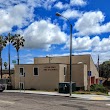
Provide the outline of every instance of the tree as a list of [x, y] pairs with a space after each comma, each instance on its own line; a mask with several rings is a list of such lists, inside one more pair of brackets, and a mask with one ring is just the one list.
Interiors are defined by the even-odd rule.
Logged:
[[19, 34], [15, 34], [14, 37], [11, 42], [12, 42], [13, 46], [15, 47], [17, 52], [17, 55], [18, 59], [17, 57], [18, 64], [19, 66], [19, 49], [24, 46], [24, 43], [26, 41], [22, 38], [24, 37]]
[[8, 48], [9, 46], [8, 51], [8, 57], [9, 63], [8, 61], [9, 65], [9, 78], [10, 76], [10, 42], [12, 42], [14, 38], [14, 36], [13, 36], [9, 33], [7, 37], [6, 35], [6, 39], [9, 44]]
[[4, 62], [4, 66], [6, 70], [7, 68], [7, 64], [8, 66], [7, 62]]
[[110, 61], [107, 61], [103, 62], [103, 63], [99, 65], [99, 70], [101, 77], [103, 77], [107, 79], [107, 81], [109, 77], [110, 79]]
[[5, 47], [7, 42], [5, 38], [2, 36], [0, 36], [0, 60], [1, 72], [1, 80], [2, 78], [2, 60], [1, 56], [3, 48]]

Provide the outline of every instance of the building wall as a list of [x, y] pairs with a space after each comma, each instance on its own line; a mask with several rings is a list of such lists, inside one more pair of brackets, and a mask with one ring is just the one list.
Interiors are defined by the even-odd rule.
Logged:
[[[76, 87], [85, 87], [85, 90], [87, 90], [87, 65], [85, 64], [73, 64], [72, 67], [72, 82], [75, 82], [76, 83]], [[69, 82], [70, 80], [70, 72], [69, 68], [70, 68], [68, 64], [68, 71], [67, 69], [68, 76], [67, 74], [66, 81]]]
[[49, 63], [58, 63], [69, 64], [69, 57], [67, 56], [60, 56], [56, 57], [42, 57], [34, 58], [34, 64], [38, 64]]
[[[70, 59], [69, 58], [71, 57], [67, 56], [60, 56], [56, 57], [46, 57], [38, 58], [34, 58], [34, 64], [38, 64], [49, 63], [57, 63], [66, 64], [70, 64]], [[85, 63], [83, 64], [87, 64], [87, 69], [89, 72], [90, 68], [90, 57], [92, 56], [88, 55], [76, 55], [74, 56], [73, 54], [72, 59], [72, 64], [76, 64], [80, 62]]]
[[[25, 88], [28, 89], [34, 88], [36, 89], [53, 90], [58, 89], [58, 83], [61, 82], [68, 82], [70, 78], [69, 77], [70, 72], [69, 71], [69, 56], [62, 56], [60, 57], [50, 57], [38, 58], [34, 58], [34, 64], [16, 65], [15, 66], [15, 87], [16, 89], [19, 88], [19, 84], [18, 83], [20, 82], [20, 78], [23, 83], [24, 81], [24, 77], [19, 78], [19, 67], [24, 67], [25, 73], [26, 73], [25, 82]], [[96, 80], [98, 77], [98, 72], [96, 68], [90, 55], [75, 55], [77, 56], [72, 56], [72, 81], [75, 82], [77, 87], [85, 87], [85, 91], [87, 89], [87, 85], [90, 86], [89, 84], [90, 80], [87, 75], [88, 71], [92, 71], [92, 75], [91, 77], [95, 76]], [[35, 66], [39, 68], [39, 76], [33, 76], [33, 67], [35, 67]], [[64, 77], [64, 66], [66, 69], [66, 74]]]
[[[67, 65], [63, 64], [59, 64], [59, 83], [64, 82], [66, 81], [67, 71]], [[64, 66], [66, 70], [65, 69], [66, 74], [64, 76]]]
[[15, 89], [15, 74], [11, 74], [11, 80], [12, 88]]
[[88, 55], [76, 55], [72, 57], [72, 62], [75, 64], [79, 64], [77, 63], [81, 64], [82, 63], [87, 65], [87, 71], [91, 70], [90, 69], [90, 57], [92, 56]]
[[[72, 64], [76, 64], [80, 63], [78, 64], [82, 63], [87, 65], [87, 72], [90, 71], [92, 72], [92, 76], [95, 76], [95, 80], [98, 79], [99, 75], [99, 74], [96, 68], [92, 59], [91, 55], [76, 55], [72, 56]], [[58, 63], [69, 64], [70, 63], [69, 60], [70, 57], [68, 56], [59, 56], [57, 57], [48, 57], [38, 58], [34, 58], [34, 63], [37, 64], [43, 64], [48, 62], [49, 63]]]
[[34, 64], [40, 64], [45, 63], [49, 63], [49, 62], [51, 58], [47, 57], [37, 57], [39, 58], [34, 58]]
[[88, 81], [87, 77], [88, 79], [87, 72], [87, 66], [88, 65], [84, 64], [84, 87], [86, 91], [88, 88], [87, 89], [88, 85]]
[[[62, 81], [64, 81], [63, 74], [63, 66], [62, 64], [58, 65], [60, 64], [40, 64], [38, 65], [31, 64], [27, 65], [15, 65], [15, 88], [18, 89], [19, 89], [19, 82], [23, 82], [24, 82], [24, 78], [25, 80], [25, 89], [29, 89], [33, 88], [39, 90], [53, 90], [58, 89], [58, 83]], [[21, 77], [20, 79], [19, 72], [19, 68], [22, 67], [24, 68], [25, 75], [25, 79], [24, 77]], [[33, 73], [33, 67], [38, 67], [39, 71], [39, 75], [38, 76], [34, 76]], [[61, 76], [61, 78], [58, 77]], [[66, 66], [65, 64], [64, 66]], [[60, 70], [59, 68], [60, 66]], [[21, 81], [20, 80], [21, 78]]]
[[92, 76], [95, 76], [95, 78], [99, 78], [99, 75], [96, 67], [93, 62], [92, 58], [90, 58], [90, 69], [92, 72]]

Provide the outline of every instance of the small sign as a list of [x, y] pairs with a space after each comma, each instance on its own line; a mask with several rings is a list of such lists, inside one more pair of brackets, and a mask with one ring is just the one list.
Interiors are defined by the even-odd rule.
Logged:
[[16, 64], [16, 60], [12, 60], [12, 63], [15, 64]]
[[44, 71], [56, 71], [58, 69], [54, 66], [46, 66], [45, 68], [44, 66]]
[[88, 76], [91, 76], [92, 74], [92, 72], [90, 71], [88, 71]]

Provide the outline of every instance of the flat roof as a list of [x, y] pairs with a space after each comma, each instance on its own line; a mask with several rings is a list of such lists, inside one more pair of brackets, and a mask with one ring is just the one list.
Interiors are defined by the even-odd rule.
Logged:
[[[56, 57], [69, 57], [69, 55], [65, 56], [50, 56], [38, 57], [33, 57], [36, 58], [43, 58]], [[71, 55], [74, 56], [92, 56], [89, 54], [84, 54], [82, 55]]]
[[[64, 63], [40, 63], [38, 64], [19, 64], [20, 65], [42, 65], [55, 64], [61, 64], [68, 65]], [[15, 64], [15, 65], [19, 65], [17, 64]]]

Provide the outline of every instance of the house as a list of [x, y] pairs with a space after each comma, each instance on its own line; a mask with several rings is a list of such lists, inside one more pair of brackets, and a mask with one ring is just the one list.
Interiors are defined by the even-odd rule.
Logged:
[[[58, 84], [62, 82], [69, 82], [70, 77], [69, 75], [70, 71], [69, 70], [70, 66], [69, 59], [70, 58], [69, 56], [65, 56], [51, 57], [45, 56], [47, 57], [35, 57], [34, 60], [34, 64], [25, 64], [15, 65], [15, 72], [14, 81], [14, 85], [13, 85], [15, 89], [23, 88], [28, 89], [46, 90], [57, 90], [58, 88]], [[96, 66], [95, 66], [93, 61], [91, 55], [72, 55], [72, 81], [76, 83], [76, 87], [78, 88], [82, 88], [82, 86], [85, 90], [89, 89], [90, 85], [97, 84], [99, 83], [99, 75]]]
[[[4, 69], [3, 71], [2, 69], [2, 79], [8, 79], [9, 77], [9, 70], [8, 69]], [[10, 72], [10, 74], [14, 74], [14, 69], [11, 69]]]

